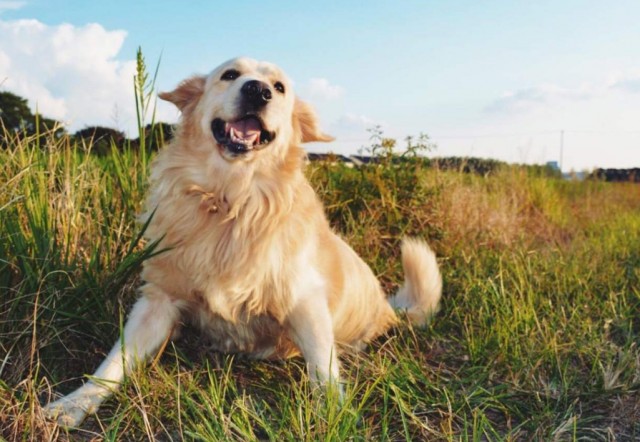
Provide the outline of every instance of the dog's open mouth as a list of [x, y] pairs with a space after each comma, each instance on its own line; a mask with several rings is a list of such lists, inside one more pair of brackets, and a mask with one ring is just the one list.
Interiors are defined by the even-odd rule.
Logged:
[[234, 155], [239, 155], [263, 148], [271, 142], [275, 137], [275, 133], [265, 129], [261, 120], [257, 116], [250, 115], [232, 122], [226, 122], [219, 118], [214, 119], [211, 124], [211, 128], [216, 141], [230, 153]]

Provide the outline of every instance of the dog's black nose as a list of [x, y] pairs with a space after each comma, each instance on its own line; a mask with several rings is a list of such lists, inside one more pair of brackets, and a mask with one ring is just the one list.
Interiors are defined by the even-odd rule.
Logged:
[[261, 107], [267, 104], [272, 99], [272, 92], [268, 84], [257, 80], [249, 80], [242, 86], [241, 91], [246, 102], [256, 107]]

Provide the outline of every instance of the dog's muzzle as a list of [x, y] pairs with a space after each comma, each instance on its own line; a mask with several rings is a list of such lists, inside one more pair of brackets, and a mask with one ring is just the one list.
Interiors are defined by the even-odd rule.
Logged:
[[219, 145], [229, 154], [233, 157], [239, 156], [254, 150], [259, 150], [269, 144], [275, 137], [275, 133], [266, 129], [260, 115], [273, 97], [273, 92], [267, 83], [256, 80], [249, 80], [242, 85], [238, 98], [239, 117], [231, 121], [225, 121], [219, 118], [214, 119], [210, 125], [214, 136]]
[[212, 132], [217, 143], [233, 156], [237, 156], [242, 155], [254, 150], [258, 150], [267, 146], [275, 137], [275, 133], [271, 131], [266, 130], [260, 118], [256, 115], [247, 115], [237, 120], [229, 122], [227, 122], [219, 118], [214, 119], [211, 124]]

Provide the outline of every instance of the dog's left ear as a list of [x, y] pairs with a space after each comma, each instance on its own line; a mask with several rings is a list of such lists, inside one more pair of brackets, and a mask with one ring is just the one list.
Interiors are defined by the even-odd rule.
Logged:
[[334, 140], [334, 138], [321, 132], [319, 128], [317, 116], [311, 106], [307, 103], [297, 98], [296, 97], [293, 113], [293, 125], [296, 132], [300, 134], [300, 141], [304, 143], [309, 142], [329, 142]]
[[162, 92], [157, 95], [163, 100], [170, 102], [177, 106], [184, 115], [186, 109], [190, 104], [195, 104], [204, 92], [206, 78], [201, 76], [194, 76], [180, 83], [176, 89], [170, 92]]

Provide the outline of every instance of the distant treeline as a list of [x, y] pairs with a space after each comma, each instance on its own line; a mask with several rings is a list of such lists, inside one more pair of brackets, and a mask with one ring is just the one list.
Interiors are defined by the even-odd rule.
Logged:
[[594, 179], [606, 181], [611, 182], [629, 182], [640, 183], [640, 168], [620, 169], [604, 169], [600, 168], [595, 170], [588, 175], [588, 179]]
[[[137, 151], [141, 144], [141, 137], [131, 139], [127, 138], [123, 132], [111, 128], [99, 126], [93, 126], [87, 127], [74, 133], [71, 137], [83, 143], [86, 147], [91, 147], [91, 152], [99, 154], [104, 154], [110, 152], [112, 145], [121, 150], [127, 147]], [[173, 125], [163, 122], [159, 122], [152, 125], [150, 124], [146, 125], [143, 130], [143, 135], [145, 142], [145, 148], [148, 150], [157, 150], [173, 138]]]
[[538, 175], [553, 177], [561, 177], [561, 171], [549, 165], [510, 164], [499, 160], [470, 157], [443, 157], [432, 159], [433, 166], [441, 170], [452, 170], [467, 173], [471, 173], [486, 176], [490, 175], [502, 169], [509, 167], [514, 167], [523, 168]]
[[499, 160], [470, 157], [438, 157], [432, 158], [420, 156], [395, 155], [391, 158], [361, 155], [353, 155], [349, 156], [330, 153], [323, 154], [317, 153], [308, 153], [309, 160], [334, 164], [341, 163], [351, 167], [356, 167], [371, 164], [380, 164], [388, 162], [395, 166], [400, 167], [404, 165], [418, 164], [424, 167], [436, 168], [436, 169], [489, 176], [505, 168], [520, 168], [525, 169], [537, 175], [553, 177], [561, 177], [561, 171], [549, 165], [510, 164]]
[[36, 139], [42, 147], [52, 140], [58, 140], [65, 136], [69, 136], [72, 142], [76, 141], [86, 146], [95, 154], [105, 154], [111, 151], [112, 146], [122, 150], [125, 146], [137, 150], [144, 140], [146, 149], [156, 150], [173, 137], [173, 125], [161, 122], [146, 125], [135, 138], [128, 139], [123, 132], [112, 128], [101, 126], [94, 126], [86, 127], [71, 134], [67, 132], [64, 125], [59, 121], [37, 114], [33, 114], [29, 107], [26, 99], [10, 92], [0, 92], [0, 147], [6, 148], [12, 145], [17, 145], [13, 141], [25, 138]]

